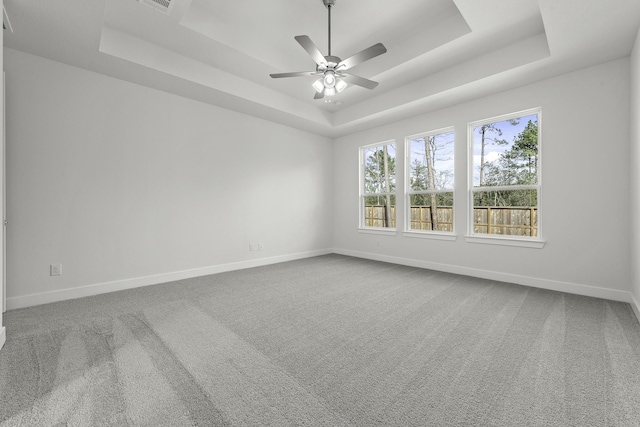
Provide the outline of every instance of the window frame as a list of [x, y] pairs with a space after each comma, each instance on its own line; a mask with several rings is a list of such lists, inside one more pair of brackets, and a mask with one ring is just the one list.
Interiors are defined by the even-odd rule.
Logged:
[[[396, 235], [398, 223], [397, 218], [398, 206], [398, 199], [397, 195], [398, 187], [397, 171], [398, 149], [395, 138], [371, 144], [364, 145], [359, 147], [359, 189], [358, 193], [359, 197], [359, 210], [358, 231], [365, 233], [389, 235]], [[370, 193], [365, 193], [365, 173], [366, 165], [365, 152], [368, 148], [375, 147], [381, 147], [387, 145], [394, 145], [396, 163], [395, 180], [396, 188], [394, 192]], [[395, 196], [396, 203], [395, 214], [395, 227], [375, 227], [365, 225], [365, 216], [366, 212], [365, 203], [365, 197], [372, 196], [388, 196]]]
[[[533, 108], [474, 121], [467, 124], [467, 137], [468, 145], [467, 155], [468, 165], [467, 169], [468, 177], [468, 192], [467, 199], [468, 203], [467, 216], [467, 233], [464, 238], [470, 243], [475, 243], [538, 248], [542, 248], [545, 243], [543, 236], [542, 218], [540, 214], [542, 210], [542, 138], [542, 107]], [[538, 122], [537, 184], [533, 185], [519, 185], [474, 187], [474, 129], [482, 125], [519, 118], [533, 114], [537, 114]], [[503, 235], [474, 233], [474, 193], [483, 191], [516, 190], [532, 189], [537, 191], [537, 237]]]
[[[404, 147], [405, 152], [404, 163], [404, 202], [405, 206], [404, 225], [403, 236], [407, 237], [432, 239], [453, 241], [457, 239], [455, 220], [455, 200], [456, 196], [455, 187], [455, 156], [456, 134], [454, 125], [447, 127], [406, 136]], [[450, 189], [438, 190], [431, 190], [411, 191], [410, 179], [411, 171], [411, 141], [418, 138], [425, 138], [446, 133], [453, 133], [454, 178]], [[419, 230], [411, 228], [411, 196], [415, 194], [438, 194], [440, 193], [452, 193], [453, 206], [452, 231], [428, 230]]]

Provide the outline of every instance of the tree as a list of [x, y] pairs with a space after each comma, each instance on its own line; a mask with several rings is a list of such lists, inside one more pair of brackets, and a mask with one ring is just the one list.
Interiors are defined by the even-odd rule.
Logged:
[[[395, 190], [395, 160], [395, 156], [390, 155], [387, 148], [381, 147], [372, 152], [365, 159], [365, 191], [368, 193], [382, 193], [389, 189], [391, 192]], [[385, 177], [385, 161], [387, 164], [389, 179], [388, 188], [387, 187], [387, 177]]]
[[[390, 192], [389, 165], [389, 158], [387, 144], [383, 148], [383, 163], [385, 192], [388, 193]], [[388, 194], [384, 197], [386, 198], [385, 209], [385, 227], [389, 227], [391, 224], [389, 223], [391, 218], [391, 196], [392, 195]]]
[[[481, 134], [481, 149], [479, 171], [479, 186], [485, 186], [484, 180], [485, 170], [490, 163], [485, 162], [485, 150], [487, 145], [491, 143], [495, 143], [501, 145], [505, 144], [507, 142], [502, 139], [498, 139], [496, 138], [502, 136], [502, 131], [500, 128], [496, 127], [495, 123], [491, 123], [480, 126], [479, 131], [480, 136]], [[489, 135], [496, 135], [493, 138]]]
[[[435, 147], [435, 136], [430, 136], [424, 140], [425, 150], [425, 155], [427, 166], [427, 186], [429, 190], [436, 190], [434, 165]], [[437, 204], [436, 193], [430, 193], [430, 211], [432, 230], [438, 230]]]
[[[535, 121], [529, 120], [523, 131], [515, 136], [512, 144], [509, 149], [502, 153], [496, 161], [485, 164], [485, 186], [537, 185], [538, 149], [538, 125]], [[491, 196], [487, 203], [497, 206], [537, 206], [537, 193], [532, 190], [508, 190], [491, 192]], [[482, 198], [478, 196], [477, 205], [484, 205]]]
[[[374, 194], [387, 193], [391, 193], [395, 191], [395, 156], [389, 153], [388, 145], [384, 145], [371, 152], [365, 159], [365, 192]], [[380, 196], [367, 196], [364, 203], [368, 206], [384, 206], [385, 211], [384, 224], [385, 227], [390, 227], [392, 218], [391, 212], [391, 208], [395, 202], [390, 194]]]
[[[450, 189], [453, 176], [452, 171], [439, 169], [440, 162], [451, 160], [452, 147], [451, 134], [445, 133], [416, 138], [411, 141], [412, 156], [413, 160], [411, 165], [410, 182], [410, 191], [414, 192], [419, 191]], [[433, 230], [439, 229], [438, 222], [438, 206], [446, 205], [450, 206], [452, 201], [447, 193], [438, 193], [434, 191], [426, 194], [415, 194], [411, 196], [411, 206], [429, 206], [430, 222]]]

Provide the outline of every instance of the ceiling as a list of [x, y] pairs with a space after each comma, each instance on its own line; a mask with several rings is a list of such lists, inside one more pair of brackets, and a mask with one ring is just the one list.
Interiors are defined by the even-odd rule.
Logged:
[[380, 41], [389, 51], [349, 71], [380, 83], [373, 91], [352, 85], [329, 101], [313, 99], [313, 77], [270, 79], [269, 73], [315, 70], [315, 63], [294, 39], [296, 35], [309, 35], [323, 54], [327, 54], [327, 10], [321, 0], [172, 0], [168, 16], [136, 0], [3, 0], [13, 31], [4, 32], [4, 46], [14, 49], [330, 137], [336, 137], [539, 80], [629, 55], [640, 24], [640, 3], [636, 0], [394, 0], [337, 0], [332, 12], [332, 54], [344, 59]]

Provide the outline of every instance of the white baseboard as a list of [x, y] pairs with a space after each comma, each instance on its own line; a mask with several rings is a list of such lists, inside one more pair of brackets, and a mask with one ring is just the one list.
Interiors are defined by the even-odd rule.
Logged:
[[[21, 308], [122, 290], [231, 271], [256, 267], [318, 256], [333, 253], [409, 266], [465, 275], [545, 289], [630, 303], [640, 322], [640, 304], [631, 293], [627, 292], [591, 286], [491, 271], [413, 259], [336, 248], [312, 251], [244, 261], [175, 272], [109, 282], [28, 295], [7, 298], [6, 305], [8, 310]], [[5, 329], [0, 328], [0, 342], [4, 344], [5, 334]]]
[[2, 349], [6, 341], [6, 328], [0, 326], [0, 350]]
[[531, 277], [465, 267], [459, 266], [405, 258], [349, 250], [345, 249], [335, 248], [333, 253], [368, 259], [415, 267], [423, 268], [464, 275], [539, 288], [605, 299], [624, 302], [631, 303], [632, 297], [629, 292], [559, 281]]
[[186, 279], [237, 270], [256, 267], [307, 258], [333, 253], [332, 249], [319, 250], [237, 262], [181, 271], [96, 284], [41, 293], [6, 298], [7, 309], [10, 310], [95, 295], [122, 290]]
[[640, 322], [640, 302], [635, 297], [632, 293], [631, 295], [631, 299], [630, 304], [639, 322]]

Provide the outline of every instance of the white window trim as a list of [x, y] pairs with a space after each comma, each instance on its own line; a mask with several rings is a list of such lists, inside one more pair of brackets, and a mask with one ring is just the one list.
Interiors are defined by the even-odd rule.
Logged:
[[367, 148], [393, 144], [396, 151], [396, 168], [397, 166], [397, 150], [396, 141], [392, 139], [386, 141], [365, 145], [359, 147], [359, 203], [359, 208], [358, 231], [362, 233], [392, 235], [397, 235], [397, 216], [396, 219], [396, 227], [372, 227], [364, 225], [365, 210], [364, 201], [364, 196], [384, 196], [391, 195], [396, 197], [396, 216], [398, 211], [397, 203], [398, 199], [397, 194], [397, 169], [396, 172], [396, 192], [375, 193], [365, 194], [364, 191], [364, 185], [365, 179], [364, 175], [365, 171], [365, 164], [364, 153]]
[[455, 126], [451, 126], [430, 131], [414, 134], [405, 137], [405, 141], [404, 148], [405, 152], [404, 185], [405, 193], [404, 197], [405, 209], [404, 227], [403, 234], [404, 237], [454, 241], [457, 239], [455, 221], [455, 215], [452, 225], [453, 231], [449, 232], [433, 230], [417, 230], [411, 229], [411, 203], [410, 196], [413, 194], [426, 194], [453, 193], [454, 207], [455, 214], [455, 169], [454, 172], [454, 184], [451, 189], [431, 190], [425, 190], [414, 192], [410, 192], [410, 173], [411, 163], [410, 165], [411, 155], [410, 144], [412, 139], [423, 137], [427, 137], [444, 133], [454, 133], [454, 154], [455, 152]]
[[427, 239], [447, 241], [456, 241], [458, 236], [452, 232], [434, 231], [428, 230], [424, 231], [414, 230], [408, 231], [406, 230], [402, 232], [404, 237], [412, 238]]
[[[467, 154], [468, 194], [467, 227], [466, 242], [473, 243], [538, 248], [544, 247], [545, 243], [543, 236], [542, 217], [539, 213], [543, 212], [541, 192], [542, 186], [542, 154], [541, 132], [542, 126], [542, 107], [538, 107], [507, 114], [470, 122], [467, 127], [467, 141], [468, 147]], [[474, 128], [484, 124], [518, 118], [536, 113], [538, 117], [538, 174], [537, 185], [500, 186], [492, 187], [478, 187], [474, 188], [473, 183], [473, 151], [474, 147], [473, 140]], [[473, 198], [474, 192], [500, 190], [533, 189], [537, 189], [537, 206], [538, 216], [537, 237], [509, 236], [490, 234], [479, 234], [473, 233], [474, 226], [473, 222], [474, 218], [473, 211], [474, 207]]]
[[389, 236], [393, 236], [397, 235], [397, 229], [395, 228], [391, 228], [369, 227], [361, 227], [357, 229], [359, 233], [368, 234], [385, 235]]
[[465, 240], [469, 243], [474, 243], [520, 247], [539, 248], [543, 248], [546, 242], [545, 240], [537, 238], [524, 238], [515, 236], [487, 235], [477, 235], [466, 235]]

